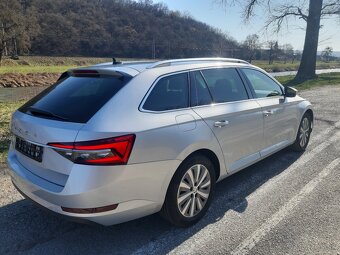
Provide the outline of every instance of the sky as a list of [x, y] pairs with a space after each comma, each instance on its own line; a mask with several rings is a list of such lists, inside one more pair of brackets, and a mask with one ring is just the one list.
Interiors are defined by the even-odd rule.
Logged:
[[[263, 29], [267, 17], [264, 11], [259, 8], [255, 9], [256, 14], [249, 22], [245, 24], [242, 17], [242, 7], [236, 4], [227, 7], [220, 4], [218, 0], [154, 0], [153, 3], [163, 3], [167, 5], [170, 10], [176, 10], [184, 13], [188, 13], [195, 19], [219, 29], [240, 42], [244, 40], [248, 34], [258, 34], [262, 43], [269, 40], [277, 40], [280, 45], [290, 43], [294, 48], [294, 50], [302, 50], [303, 48], [305, 31], [302, 29], [305, 25], [307, 23], [300, 19], [290, 19], [288, 24], [285, 24], [279, 34], [272, 31]], [[320, 31], [319, 42], [319, 46], [318, 50], [321, 51], [328, 46], [332, 47], [334, 51], [340, 51], [340, 21], [339, 16], [331, 19], [322, 20], [322, 28]]]

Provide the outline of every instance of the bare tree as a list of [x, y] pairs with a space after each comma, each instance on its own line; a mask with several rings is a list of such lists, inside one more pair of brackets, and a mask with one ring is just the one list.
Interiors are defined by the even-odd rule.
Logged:
[[306, 23], [306, 30], [304, 46], [301, 61], [298, 72], [294, 80], [301, 81], [311, 79], [315, 77], [316, 61], [319, 37], [320, 23], [323, 18], [336, 15], [340, 15], [340, 0], [308, 0], [310, 1], [297, 0], [293, 2], [285, 1], [263, 0], [220, 0], [222, 3], [231, 4], [236, 1], [240, 2], [244, 7], [244, 16], [246, 20], [249, 20], [254, 13], [257, 6], [265, 7], [268, 13], [268, 19], [266, 25], [267, 28], [274, 26], [276, 31], [280, 31], [284, 22], [288, 22], [289, 18], [298, 18], [304, 20]]
[[331, 58], [333, 53], [333, 48], [328, 46], [329, 47], [327, 47], [323, 50], [321, 55], [324, 59], [326, 62], [330, 61]]
[[259, 36], [255, 34], [251, 34], [253, 35], [248, 35], [245, 40], [243, 44], [249, 62], [251, 63], [255, 55], [257, 50], [260, 49]]
[[287, 63], [288, 58], [289, 59], [293, 59], [294, 53], [294, 49], [292, 45], [290, 44], [284, 44], [283, 46], [282, 44], [282, 49], [283, 53], [284, 63]]
[[279, 51], [280, 51], [278, 43], [278, 41], [268, 41], [269, 53], [269, 57], [268, 64], [273, 64], [274, 58], [275, 60], [278, 56]]

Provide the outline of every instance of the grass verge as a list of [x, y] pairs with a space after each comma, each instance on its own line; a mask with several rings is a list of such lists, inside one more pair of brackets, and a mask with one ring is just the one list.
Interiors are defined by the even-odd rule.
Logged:
[[329, 85], [339, 85], [340, 83], [340, 73], [329, 73], [325, 74], [318, 74], [317, 78], [300, 83], [298, 83], [294, 80], [294, 76], [288, 76], [276, 77], [276, 78], [281, 84], [295, 87], [299, 90], [303, 90], [312, 88], [317, 87]]
[[23, 101], [18, 101], [16, 102], [0, 102], [0, 165], [5, 163], [9, 146], [10, 140], [10, 131], [9, 127], [11, 116], [11, 115], [19, 106], [23, 104]]

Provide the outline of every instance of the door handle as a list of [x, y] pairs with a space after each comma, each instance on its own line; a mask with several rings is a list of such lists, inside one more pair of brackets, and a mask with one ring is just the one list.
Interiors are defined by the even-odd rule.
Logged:
[[229, 121], [225, 120], [220, 120], [222, 121], [217, 121], [214, 123], [214, 127], [216, 127], [220, 128], [228, 125], [229, 123]]
[[263, 113], [265, 117], [267, 117], [274, 114], [274, 111], [270, 110], [266, 111], [263, 112]]

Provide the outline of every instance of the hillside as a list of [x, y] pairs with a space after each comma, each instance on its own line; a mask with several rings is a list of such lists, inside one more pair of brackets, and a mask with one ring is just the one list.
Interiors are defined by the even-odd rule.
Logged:
[[39, 55], [109, 57], [113, 56], [118, 57], [151, 58], [171, 58], [221, 55], [221, 48], [236, 48], [237, 43], [215, 29], [180, 13], [171, 11], [165, 6], [161, 4], [154, 4], [150, 1], [137, 2], [128, 0], [26, 0], [21, 2], [24, 12], [30, 11], [30, 18], [37, 19], [38, 31], [31, 41], [30, 54]]

